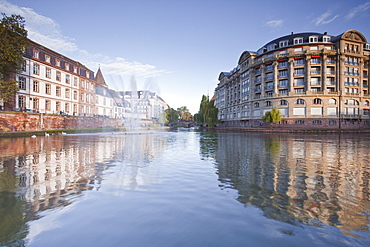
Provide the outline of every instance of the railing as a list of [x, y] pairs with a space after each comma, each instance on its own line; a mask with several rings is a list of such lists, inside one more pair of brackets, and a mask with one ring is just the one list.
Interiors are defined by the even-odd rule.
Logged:
[[316, 75], [321, 74], [321, 71], [310, 71], [310, 74], [312, 74]]
[[335, 73], [335, 71], [327, 71], [326, 74], [329, 74], [334, 75]]
[[326, 63], [329, 64], [335, 64], [336, 63], [335, 60], [327, 60]]
[[300, 76], [304, 75], [304, 72], [294, 72], [294, 76]]

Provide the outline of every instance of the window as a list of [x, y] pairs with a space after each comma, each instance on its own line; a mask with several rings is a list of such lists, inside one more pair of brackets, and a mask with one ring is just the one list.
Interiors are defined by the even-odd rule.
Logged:
[[304, 59], [302, 58], [298, 58], [294, 60], [294, 65], [303, 65], [304, 63]]
[[279, 47], [281, 47], [279, 48], [284, 47], [288, 46], [288, 42], [289, 44], [288, 40], [284, 40], [279, 42]]
[[26, 62], [27, 61], [23, 60], [20, 65], [21, 66], [21, 70], [24, 71], [26, 71]]
[[309, 43], [313, 43], [318, 42], [318, 36], [310, 36], [309, 39]]
[[45, 72], [45, 76], [48, 78], [51, 78], [51, 69], [50, 68], [46, 68]]
[[304, 120], [297, 120], [296, 119], [295, 124], [299, 124], [300, 125], [304, 124]]
[[26, 98], [23, 96], [19, 96], [18, 99], [18, 108], [22, 109], [25, 108], [26, 104], [25, 103]]
[[32, 99], [33, 105], [33, 110], [37, 111], [39, 108], [39, 99], [38, 98], [34, 98]]
[[329, 125], [336, 125], [337, 123], [337, 121], [335, 120], [329, 120]]
[[321, 85], [320, 77], [311, 77], [311, 81], [310, 84], [316, 86], [314, 85], [318, 86], [316, 85]]
[[295, 78], [294, 81], [294, 86], [304, 86], [305, 84], [304, 78]]
[[280, 105], [288, 105], [288, 101], [286, 100], [280, 100]]
[[259, 108], [259, 103], [257, 102], [254, 103], [254, 108]]
[[311, 45], [310, 50], [318, 50], [318, 46], [312, 46]]
[[37, 81], [33, 81], [33, 92], [39, 92], [39, 82]]
[[320, 58], [318, 57], [312, 57], [311, 62], [311, 64], [320, 64]]
[[65, 79], [65, 83], [69, 84], [70, 82], [70, 75], [66, 75]]
[[283, 70], [279, 71], [279, 77], [287, 77], [288, 75], [288, 70]]
[[35, 50], [33, 50], [33, 56], [34, 58], [39, 59], [39, 51]]
[[271, 107], [272, 106], [272, 102], [270, 101], [266, 101], [265, 104], [266, 107]]
[[49, 84], [45, 84], [45, 93], [50, 95], [51, 93], [51, 85]]
[[76, 73], [77, 73], [77, 67], [73, 66], [73, 72]]
[[296, 104], [303, 105], [305, 104], [305, 101], [302, 99], [297, 99]]
[[331, 104], [334, 104], [335, 106], [336, 102], [336, 99], [332, 99], [334, 98], [328, 100], [330, 101], [327, 103]]
[[73, 113], [74, 115], [77, 114], [77, 104], [74, 104], [73, 107]]
[[56, 89], [56, 96], [59, 97], [61, 96], [61, 87], [57, 86]]
[[45, 55], [45, 61], [48, 63], [50, 63], [51, 60], [49, 55]]
[[294, 69], [294, 75], [297, 76], [304, 75], [304, 68], [297, 68], [299, 69]]
[[288, 85], [288, 80], [286, 79], [282, 80], [279, 80], [279, 87], [287, 87]]
[[33, 66], [33, 74], [37, 74], [38, 76], [40, 69], [40, 68], [39, 64], [34, 63]]
[[280, 62], [279, 63], [279, 67], [278, 65], [279, 68], [286, 67], [288, 66], [288, 62], [286, 61], [282, 61]]
[[316, 98], [313, 100], [313, 104], [322, 104], [322, 100], [320, 98]]
[[364, 101], [364, 106], [369, 106], [369, 101], [367, 100]]
[[70, 66], [69, 65], [68, 63], [65, 63], [65, 70], [69, 71]]
[[79, 99], [77, 98], [78, 96], [77, 91], [74, 91], [73, 94], [73, 99], [75, 100]]
[[[84, 100], [84, 96], [85, 98], [84, 93], [81, 93], [80, 95], [80, 99], [83, 103]], [[105, 104], [105, 97], [104, 99], [104, 106]]]
[[70, 109], [69, 111], [69, 103], [65, 103], [65, 112], [68, 113], [69, 113]]
[[57, 81], [61, 81], [61, 72], [57, 71], [56, 74], [56, 79]]
[[288, 90], [286, 89], [282, 89], [284, 90], [279, 90], [279, 94], [280, 96], [283, 95], [288, 95]]
[[69, 89], [65, 89], [65, 98], [70, 98], [70, 90]]
[[88, 71], [86, 71], [86, 77], [89, 78], [90, 78], [90, 72]]
[[294, 44], [302, 44], [303, 42], [303, 38], [301, 37], [296, 37], [298, 38], [294, 38]]
[[328, 43], [326, 42], [330, 42], [330, 36], [323, 36], [323, 42]]
[[20, 90], [26, 90], [26, 78], [22, 77], [19, 77], [18, 80], [18, 85]]
[[78, 81], [77, 77], [74, 77], [74, 86], [77, 86], [77, 81]]
[[313, 124], [316, 125], [321, 125], [322, 123], [322, 121], [320, 120], [313, 120]]
[[59, 101], [57, 101], [56, 104], [56, 112], [60, 112], [61, 108], [60, 106], [61, 106]]
[[45, 100], [45, 109], [48, 111], [50, 111], [51, 107], [51, 103], [50, 100]]
[[55, 59], [55, 65], [59, 67], [60, 67], [60, 60], [59, 59]]

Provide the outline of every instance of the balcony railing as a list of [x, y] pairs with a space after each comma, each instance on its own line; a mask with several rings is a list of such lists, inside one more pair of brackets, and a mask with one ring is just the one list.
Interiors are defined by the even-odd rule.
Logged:
[[326, 74], [329, 74], [334, 75], [335, 73], [335, 71], [327, 71]]
[[335, 64], [336, 63], [335, 60], [327, 60], [326, 63], [329, 64]]
[[311, 71], [310, 74], [317, 75], [321, 74], [321, 71]]

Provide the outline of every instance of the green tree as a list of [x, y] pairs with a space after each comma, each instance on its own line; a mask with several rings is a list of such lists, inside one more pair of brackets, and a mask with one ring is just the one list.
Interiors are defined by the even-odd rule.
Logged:
[[179, 118], [178, 112], [172, 108], [168, 108], [170, 109], [166, 109], [164, 113], [165, 117], [165, 123], [170, 123], [177, 122]]
[[188, 121], [193, 119], [193, 117], [189, 111], [186, 106], [181, 106], [183, 107], [177, 108], [177, 111], [180, 119], [183, 120]]
[[7, 16], [2, 12], [2, 19], [0, 19], [0, 98], [5, 102], [6, 102], [13, 97], [15, 92], [19, 89], [14, 75], [21, 70], [21, 66], [23, 61], [22, 57], [26, 48], [28, 43], [27, 38], [27, 32], [24, 26], [24, 18], [19, 15], [15, 15]]
[[198, 124], [212, 127], [216, 126], [214, 125], [219, 122], [218, 117], [218, 110], [215, 106], [214, 104], [214, 100], [209, 100], [208, 96], [203, 95], [202, 98], [199, 111], [194, 116], [194, 118], [197, 123]]
[[280, 112], [278, 109], [279, 108], [274, 107], [276, 108], [273, 108], [273, 110], [266, 112], [262, 119], [265, 122], [270, 123], [274, 123], [280, 121], [281, 121], [281, 117]]

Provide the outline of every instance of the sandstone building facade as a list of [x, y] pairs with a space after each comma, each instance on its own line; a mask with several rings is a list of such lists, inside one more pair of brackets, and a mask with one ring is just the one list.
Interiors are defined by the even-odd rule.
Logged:
[[219, 82], [215, 90], [216, 99], [215, 104], [219, 111], [219, 118], [222, 122], [221, 126], [255, 127], [263, 125], [262, 118], [266, 112], [278, 107], [283, 120], [279, 122], [279, 126], [331, 128], [370, 128], [370, 121], [369, 70], [370, 46], [363, 34], [355, 30], [349, 30], [337, 36], [333, 36], [326, 33], [292, 33], [269, 42], [256, 52], [246, 51], [241, 54], [237, 66], [229, 72], [221, 72], [219, 76]]

